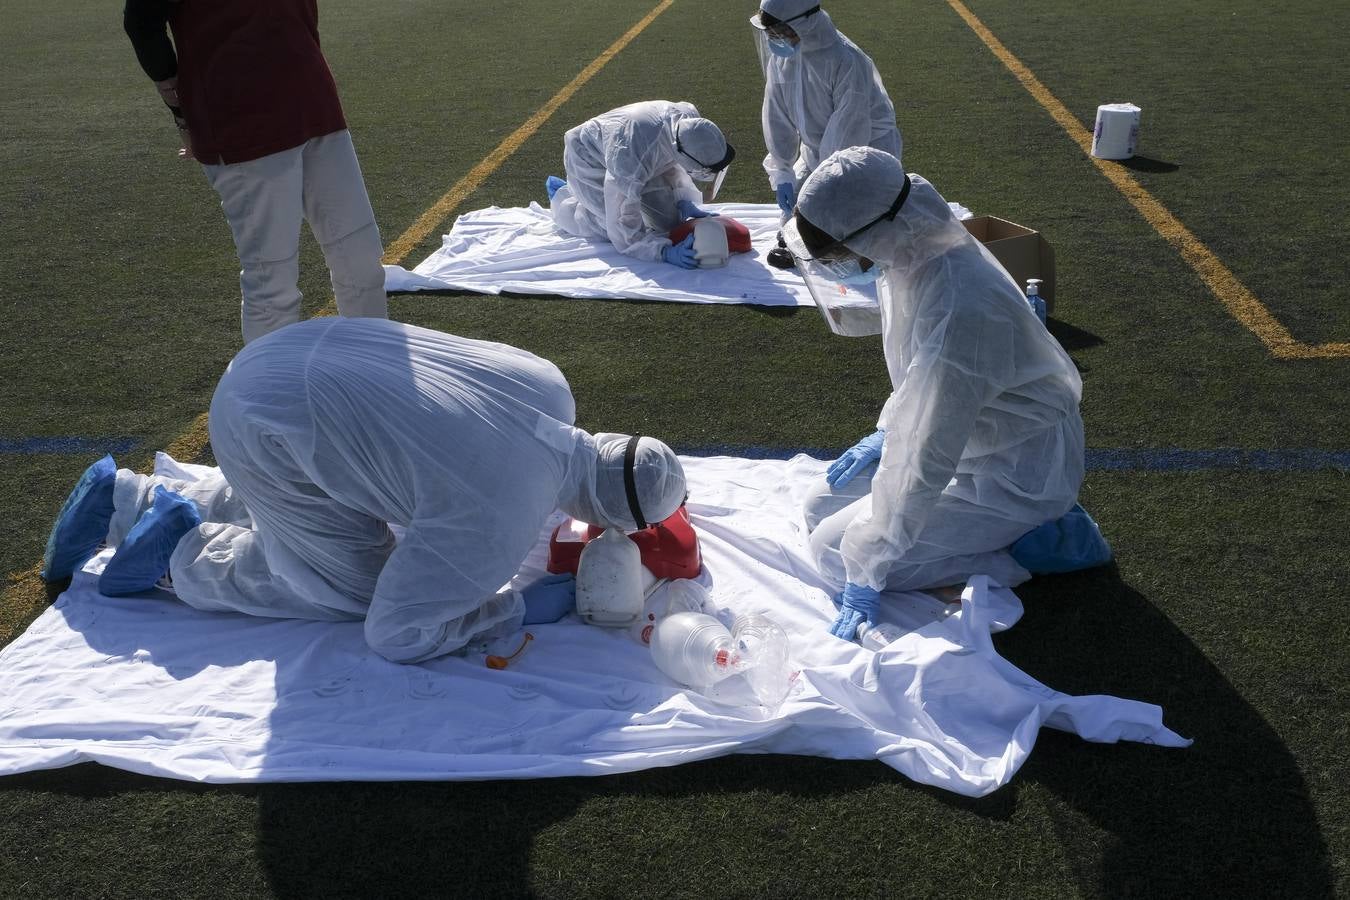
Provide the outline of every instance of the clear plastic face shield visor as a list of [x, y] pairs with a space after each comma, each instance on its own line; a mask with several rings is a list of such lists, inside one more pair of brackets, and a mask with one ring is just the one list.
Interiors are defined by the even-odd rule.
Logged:
[[[842, 238], [829, 240], [812, 252], [802, 234], [801, 221], [805, 221], [799, 211], [785, 225], [782, 231], [784, 242], [791, 253], [814, 301], [834, 332], [852, 336], [874, 334], [880, 332], [880, 316], [875, 282], [881, 273], [875, 263], [848, 248], [846, 243], [883, 221], [894, 221], [908, 196], [911, 183], [907, 176], [900, 193], [885, 212]], [[819, 232], [808, 223], [808, 229]]]
[[700, 160], [683, 147], [680, 137], [680, 123], [677, 123], [675, 129], [675, 144], [677, 152], [695, 165], [686, 169], [691, 178], [701, 190], [704, 203], [712, 202], [717, 196], [735, 157], [735, 149], [728, 141], [726, 145], [726, 153], [720, 162], [710, 164]]
[[750, 18], [750, 23], [757, 31], [757, 43], [762, 65], [766, 65], [771, 57], [787, 57], [793, 55], [799, 40], [797, 33], [790, 25], [821, 10], [817, 5], [785, 20], [779, 19], [762, 10]]

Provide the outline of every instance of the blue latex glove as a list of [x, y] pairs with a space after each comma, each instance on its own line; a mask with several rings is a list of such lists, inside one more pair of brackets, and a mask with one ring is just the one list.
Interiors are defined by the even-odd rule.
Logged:
[[835, 603], [841, 609], [830, 630], [831, 635], [850, 641], [854, 640], [858, 626], [864, 621], [874, 622], [879, 606], [880, 593], [874, 589], [849, 582], [842, 593], [835, 598]]
[[878, 430], [872, 434], [864, 438], [843, 454], [827, 470], [826, 479], [831, 488], [839, 488], [851, 481], [863, 468], [881, 458], [884, 439], [884, 430]]
[[687, 199], [682, 199], [677, 202], [677, 211], [682, 219], [710, 217], [718, 214], [703, 209]]
[[682, 241], [662, 250], [662, 256], [665, 262], [686, 269], [693, 269], [699, 267], [693, 248], [694, 236], [691, 234]]
[[576, 577], [568, 573], [548, 575], [524, 587], [521, 591], [525, 606], [523, 625], [555, 623], [575, 609], [576, 601]]
[[796, 203], [796, 194], [794, 185], [790, 182], [777, 185], [776, 192], [776, 197], [777, 203], [781, 211], [786, 215], [792, 214]]

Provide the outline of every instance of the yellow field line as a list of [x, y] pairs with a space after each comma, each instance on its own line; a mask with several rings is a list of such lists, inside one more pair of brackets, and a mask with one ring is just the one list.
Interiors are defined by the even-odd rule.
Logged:
[[625, 48], [662, 13], [672, 5], [675, 0], [663, 0], [579, 73], [502, 142], [395, 240], [387, 248], [384, 259], [385, 264], [398, 264], [429, 234], [443, 223], [450, 214], [532, 136], [553, 114], [610, 61]]
[[[397, 264], [445, 219], [535, 133], [571, 97], [671, 5], [676, 0], [663, 0], [596, 58], [462, 178], [387, 248], [383, 261], [388, 264]], [[45, 588], [39, 577], [40, 562], [27, 569], [9, 574], [0, 597], [0, 645], [7, 643], [23, 618], [46, 599]], [[166, 450], [174, 459], [193, 460], [202, 456], [208, 441], [207, 414], [203, 412]], [[336, 311], [332, 299], [317, 315], [333, 315]]]
[[1091, 161], [1139, 212], [1160, 235], [1176, 248], [1233, 317], [1262, 341], [1274, 356], [1287, 359], [1350, 358], [1350, 343], [1306, 344], [1298, 341], [1239, 280], [1191, 231], [1121, 167], [1091, 155], [1092, 134], [1045, 86], [960, 0], [946, 0], [952, 8], [1037, 101], [1081, 148]]

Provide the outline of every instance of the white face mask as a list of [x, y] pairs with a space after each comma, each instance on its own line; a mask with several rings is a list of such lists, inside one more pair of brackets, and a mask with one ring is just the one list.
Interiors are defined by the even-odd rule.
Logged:
[[798, 51], [798, 47], [790, 41], [781, 39], [767, 38], [768, 49], [776, 56], [784, 59], [794, 57]]

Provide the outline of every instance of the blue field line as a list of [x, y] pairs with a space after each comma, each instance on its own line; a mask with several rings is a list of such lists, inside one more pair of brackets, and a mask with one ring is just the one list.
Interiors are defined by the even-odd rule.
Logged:
[[[1176, 449], [1103, 449], [1086, 449], [1086, 466], [1089, 471], [1135, 471], [1158, 472], [1223, 471], [1296, 472], [1336, 471], [1350, 472], [1350, 451], [1306, 449], [1270, 450], [1227, 448], [1200, 450]], [[83, 437], [47, 437], [43, 438], [0, 439], [0, 455], [125, 453], [135, 449], [140, 443], [136, 438], [122, 437], [89, 438]], [[758, 446], [735, 444], [715, 444], [695, 447], [676, 446], [677, 453], [692, 456], [733, 456], [752, 459], [785, 460], [800, 454], [823, 460], [834, 460], [844, 448]]]
[[[1283, 472], [1350, 471], [1350, 451], [1335, 451], [1308, 449], [1273, 450], [1253, 450], [1232, 448], [1205, 450], [1165, 449], [1087, 449], [1086, 466], [1089, 471], [1146, 471], [1151, 472], [1248, 471]], [[728, 444], [697, 447], [676, 447], [678, 453], [693, 456], [734, 456], [753, 459], [785, 460], [801, 453], [822, 460], [834, 460], [845, 448], [793, 447], [770, 447]]]
[[120, 437], [104, 438], [66, 437], [46, 437], [42, 438], [0, 439], [0, 455], [9, 454], [22, 455], [55, 454], [117, 453], [129, 452], [141, 443], [135, 438]]

